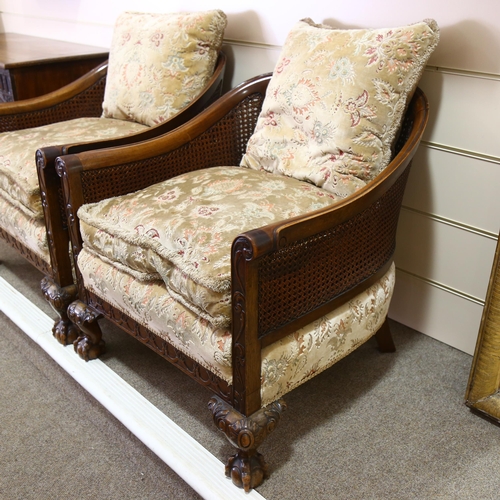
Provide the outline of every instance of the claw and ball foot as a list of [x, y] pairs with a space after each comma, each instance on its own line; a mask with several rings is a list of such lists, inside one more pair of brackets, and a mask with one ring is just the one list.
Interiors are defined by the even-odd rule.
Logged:
[[256, 450], [268, 435], [274, 430], [281, 417], [282, 412], [287, 408], [283, 400], [276, 401], [247, 417], [238, 412], [234, 408], [215, 395], [209, 402], [209, 408], [212, 413], [214, 421], [218, 429], [225, 433], [227, 438], [238, 450], [236, 454], [229, 458], [225, 468], [226, 476], [231, 477], [233, 483], [247, 492], [261, 484], [268, 475], [267, 466], [262, 455]]
[[73, 343], [75, 350], [81, 358], [87, 361], [97, 358], [105, 352], [105, 343], [102, 339], [102, 333], [97, 321], [101, 315], [82, 302], [78, 300], [70, 304], [68, 308], [68, 316], [73, 323], [82, 331], [79, 336]]
[[75, 285], [61, 287], [54, 282], [49, 277], [45, 277], [41, 283], [41, 289], [44, 296], [54, 310], [59, 315], [59, 319], [55, 321], [52, 331], [54, 336], [61, 344], [66, 345], [72, 344], [77, 338], [79, 334], [78, 328], [69, 320], [67, 313], [67, 309], [70, 303], [76, 298], [77, 290]]

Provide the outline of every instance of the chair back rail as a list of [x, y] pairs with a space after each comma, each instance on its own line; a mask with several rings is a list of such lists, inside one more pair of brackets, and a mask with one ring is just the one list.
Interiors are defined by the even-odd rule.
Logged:
[[[223, 82], [227, 60], [226, 56], [223, 52], [219, 52], [218, 58], [212, 75], [206, 85], [204, 90], [183, 109], [176, 114], [161, 124], [151, 127], [144, 131], [134, 135], [134, 142], [138, 142], [148, 140], [173, 130], [196, 116], [202, 110], [206, 108], [218, 99], [222, 94]], [[95, 150], [126, 145], [131, 143], [130, 138], [124, 137], [123, 138], [111, 139], [100, 142], [94, 142], [90, 144], [70, 144], [66, 145], [60, 154], [75, 154], [90, 150]]]

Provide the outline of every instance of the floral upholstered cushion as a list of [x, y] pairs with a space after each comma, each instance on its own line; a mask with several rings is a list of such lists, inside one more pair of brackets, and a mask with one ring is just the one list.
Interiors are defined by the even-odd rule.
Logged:
[[0, 194], [0, 227], [8, 233], [15, 239], [22, 242], [28, 248], [46, 262], [50, 264], [50, 259], [45, 224], [43, 219], [36, 219], [30, 216], [15, 206], [2, 196]]
[[342, 197], [347, 196], [374, 178], [390, 161], [393, 146], [403, 115], [429, 57], [438, 43], [439, 33], [436, 23], [431, 20], [399, 28], [342, 30], [316, 24], [308, 19], [298, 22], [288, 35], [273, 74], [256, 128], [242, 161], [242, 166], [283, 174], [311, 182]]
[[221, 46], [227, 20], [225, 14], [218, 9], [204, 12], [171, 14], [126, 12], [119, 16], [115, 25], [110, 51], [108, 72], [103, 107], [104, 116], [114, 118], [134, 121], [150, 126], [163, 122], [178, 112], [198, 96], [212, 75]]
[[[269, 404], [338, 361], [371, 337], [380, 328], [386, 317], [395, 284], [394, 263], [387, 273], [375, 284], [329, 314], [262, 350], [261, 385], [262, 406]], [[218, 328], [183, 305], [169, 293], [162, 280], [141, 281], [84, 249], [78, 256], [78, 264], [86, 288], [127, 314], [164, 340], [197, 361], [202, 366], [232, 384], [232, 336], [229, 328]]]
[[312, 185], [295, 179], [239, 167], [215, 167], [184, 174], [134, 193], [82, 206], [78, 213], [84, 245], [87, 251], [142, 281], [162, 280], [173, 297], [218, 327], [230, 325], [230, 259], [232, 242], [240, 233], [333, 204], [336, 200], [334, 195]]
[[148, 127], [136, 123], [104, 118], [79, 118], [34, 128], [24, 129], [16, 131], [0, 133], [0, 197], [5, 199], [28, 216], [35, 219], [42, 219], [43, 216], [35, 157], [37, 149], [48, 146], [68, 144], [78, 142], [94, 141], [123, 136], [143, 130]]

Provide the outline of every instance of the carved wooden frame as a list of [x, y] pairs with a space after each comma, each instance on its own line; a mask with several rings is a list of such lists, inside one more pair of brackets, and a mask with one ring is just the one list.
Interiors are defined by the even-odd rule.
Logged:
[[500, 238], [499, 236], [494, 259], [487, 294], [471, 369], [465, 398], [465, 402], [468, 407], [495, 421], [500, 424]]

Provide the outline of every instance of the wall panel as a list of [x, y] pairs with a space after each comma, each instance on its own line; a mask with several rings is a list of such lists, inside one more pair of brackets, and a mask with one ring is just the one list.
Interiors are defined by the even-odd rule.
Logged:
[[486, 160], [439, 149], [422, 143], [414, 159], [403, 202], [406, 207], [435, 216], [445, 218], [475, 229], [497, 235], [500, 228], [500, 197], [497, 190], [500, 185], [500, 161]]
[[450, 146], [457, 149], [480, 153], [486, 155], [500, 157], [500, 142], [497, 137], [500, 129], [500, 115], [498, 107], [500, 100], [500, 77], [484, 77], [480, 75], [462, 74], [454, 74], [438, 70], [426, 70], [423, 75], [420, 85], [428, 97], [432, 113], [424, 139], [433, 143]]
[[456, 291], [484, 301], [496, 245], [496, 239], [479, 235], [472, 232], [437, 221], [423, 214], [403, 209], [399, 221], [395, 259], [398, 268], [422, 278], [443, 284]]
[[[286, 2], [271, 2], [264, 0], [189, 0], [182, 2], [178, 0], [113, 0], [104, 1], [93, 0], [0, 0], [0, 10], [4, 15], [31, 16], [42, 20], [55, 19], [65, 22], [72, 21], [91, 24], [111, 24], [118, 13], [125, 10], [162, 11], [196, 10], [219, 8], [226, 12], [230, 20], [227, 37], [241, 41], [281, 45], [291, 25], [301, 18], [310, 17], [317, 22], [326, 22], [340, 28], [400, 26], [428, 18], [437, 19], [442, 31], [442, 40], [431, 61], [431, 65], [474, 71], [500, 74], [500, 59], [497, 55], [500, 48], [500, 8], [497, 0], [481, 0], [477, 2], [451, 2], [447, 0], [422, 0], [399, 8], [392, 0], [379, 0], [375, 3], [367, 0], [332, 0], [326, 4], [323, 0], [290, 0]], [[57, 31], [54, 37], [59, 38]]]
[[481, 305], [444, 290], [417, 277], [398, 271], [396, 278], [396, 285], [389, 313], [389, 317], [449, 345], [472, 355], [474, 350], [483, 308]]
[[226, 72], [226, 79], [227, 77], [226, 87], [231, 88], [248, 79], [264, 73], [273, 71], [280, 52], [279, 48], [268, 46], [252, 44], [233, 43], [224, 43], [223, 49], [228, 58], [228, 66]]

